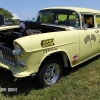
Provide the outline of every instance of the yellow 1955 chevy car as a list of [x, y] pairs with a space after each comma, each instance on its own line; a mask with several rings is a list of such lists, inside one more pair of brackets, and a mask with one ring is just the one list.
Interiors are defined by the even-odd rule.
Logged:
[[45, 8], [39, 11], [37, 17], [36, 22], [28, 21], [26, 21], [22, 24], [21, 22], [20, 26], [1, 26], [0, 29], [0, 67], [6, 68], [12, 72], [13, 76], [17, 77], [21, 77], [32, 76], [32, 77], [37, 76], [40, 86], [43, 87], [50, 86], [56, 83], [60, 78], [62, 73], [62, 69], [65, 67], [74, 67], [79, 64], [86, 61], [95, 56], [100, 54], [100, 11], [98, 10], [84, 8], [72, 7], [52, 7], [48, 8]]

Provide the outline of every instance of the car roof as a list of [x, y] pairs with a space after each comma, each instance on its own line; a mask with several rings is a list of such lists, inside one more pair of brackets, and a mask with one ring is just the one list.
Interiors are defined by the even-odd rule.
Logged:
[[64, 7], [60, 6], [58, 7], [52, 7], [44, 8], [41, 10], [54, 9], [61, 9], [72, 10], [80, 13], [84, 12], [82, 13], [100, 13], [100, 10], [93, 9], [87, 8], [78, 7], [74, 7], [62, 6]]

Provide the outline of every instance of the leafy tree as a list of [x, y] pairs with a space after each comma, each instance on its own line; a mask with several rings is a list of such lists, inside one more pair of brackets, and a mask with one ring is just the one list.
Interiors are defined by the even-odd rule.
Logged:
[[9, 11], [2, 8], [0, 8], [0, 14], [3, 14], [4, 15], [4, 19], [6, 19], [14, 24], [18, 24], [18, 21], [12, 19], [13, 17], [13, 16]]
[[14, 25], [18, 25], [20, 23], [18, 21], [13, 19], [9, 19], [9, 21], [13, 23]]
[[3, 14], [5, 19], [9, 19], [13, 18], [13, 15], [8, 11], [2, 8], [0, 8], [0, 14]]

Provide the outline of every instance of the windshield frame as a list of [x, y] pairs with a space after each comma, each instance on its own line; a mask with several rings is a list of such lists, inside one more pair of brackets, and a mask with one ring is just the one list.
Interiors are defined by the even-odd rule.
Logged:
[[[71, 15], [71, 13], [75, 13], [77, 15], [77, 20], [78, 20], [78, 27], [75, 26], [70, 26], [75, 28], [80, 28], [80, 17], [79, 14], [76, 11], [73, 10], [69, 10], [69, 9], [43, 9], [43, 10], [41, 10], [38, 12], [38, 16], [37, 16], [37, 22], [40, 22], [40, 14], [45, 11], [51, 11], [51, 12], [54, 12], [54, 14], [64, 14], [67, 15], [67, 18], [66, 21], [68, 21], [68, 16], [70, 16]], [[52, 25], [64, 26], [64, 27], [67, 27], [68, 25], [61, 25], [61, 24], [56, 24], [56, 23], [44, 23], [44, 22], [41, 22], [42, 24], [49, 24], [49, 25], [52, 24]], [[53, 20], [53, 22], [55, 21]], [[73, 14], [74, 15], [74, 14]]]

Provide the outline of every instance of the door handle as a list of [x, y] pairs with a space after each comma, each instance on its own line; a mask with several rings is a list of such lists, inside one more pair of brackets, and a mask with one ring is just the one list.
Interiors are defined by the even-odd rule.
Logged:
[[98, 30], [94, 31], [97, 33], [100, 31]]

